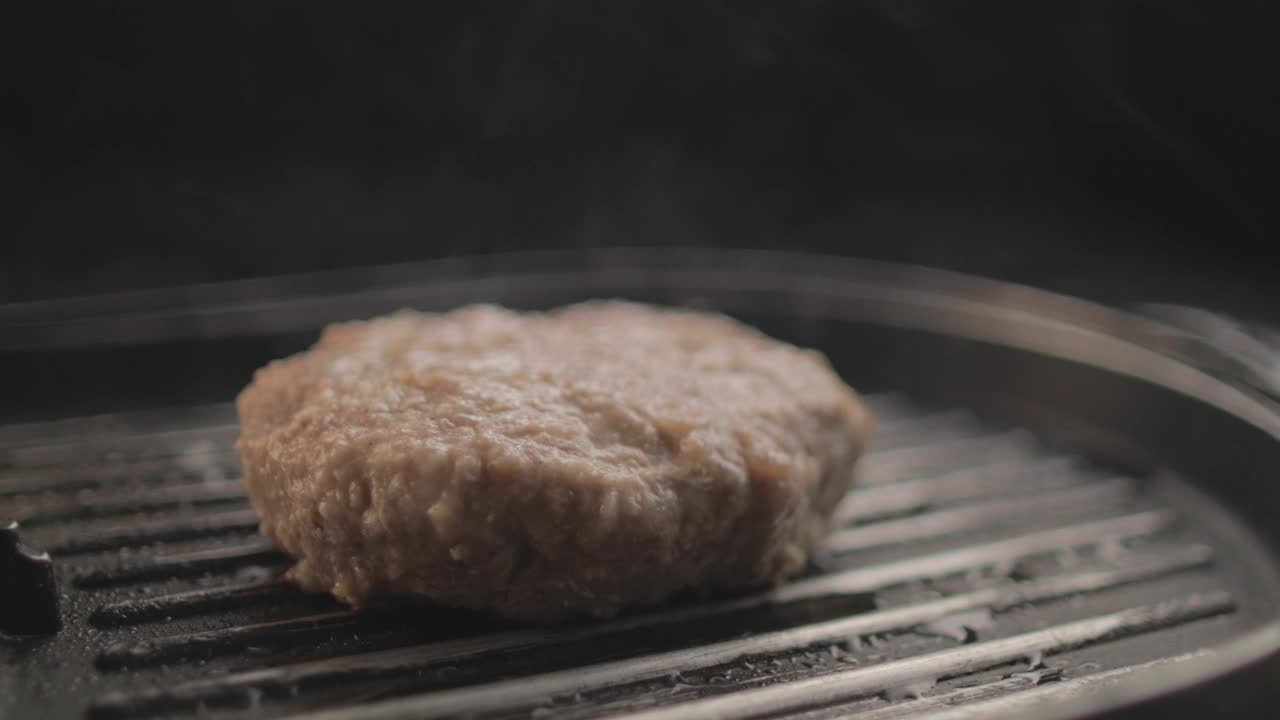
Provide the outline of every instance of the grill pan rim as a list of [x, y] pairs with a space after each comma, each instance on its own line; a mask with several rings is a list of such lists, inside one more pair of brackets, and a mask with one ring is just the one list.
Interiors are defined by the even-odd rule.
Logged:
[[[811, 292], [823, 280], [867, 293], [904, 292], [936, 311], [915, 319], [915, 328], [948, 335], [970, 337], [1043, 355], [1054, 356], [1134, 377], [1206, 403], [1249, 423], [1280, 443], [1280, 414], [1271, 402], [1182, 361], [1160, 338], [1177, 334], [1160, 323], [1115, 309], [1029, 287], [923, 267], [837, 257], [758, 251], [624, 249], [582, 252], [553, 251], [479, 256], [402, 266], [299, 276], [285, 286], [316, 288], [330, 281], [350, 284], [355, 278], [368, 286], [355, 292], [379, 292], [379, 278], [416, 276], [417, 283], [401, 287], [424, 287], [443, 274], [467, 283], [483, 278], [534, 276], [542, 273], [644, 277], [646, 288], [674, 284], [654, 281], [700, 273], [774, 278], [786, 285], [782, 290]], [[123, 295], [99, 307], [121, 307], [120, 313], [105, 315], [77, 313], [74, 305], [61, 301], [0, 306], [0, 328], [17, 333], [12, 349], [63, 348], [74, 331], [88, 324], [105, 325], [109, 331], [139, 323], [159, 332], [123, 333], [128, 342], [146, 342], [180, 335], [189, 328], [210, 329], [199, 320], [211, 310], [200, 302], [224, 299], [215, 312], [235, 320], [282, 303], [301, 311], [292, 317], [308, 330], [337, 318], [320, 318], [317, 313], [348, 294], [320, 292], [299, 296], [253, 297], [242, 284], [203, 285], [198, 292], [161, 291]], [[1280, 623], [1279, 619], [1215, 647], [1210, 654], [1179, 662], [1176, 667], [1136, 672], [1103, 696], [1072, 698], [1045, 711], [1045, 717], [1077, 717], [1139, 704], [1213, 681], [1280, 654]], [[1106, 358], [1083, 356], [1083, 348], [1098, 348], [1097, 343], [1070, 342], [1070, 334], [1110, 344], [1111, 353]], [[1040, 332], [991, 336], [990, 326], [1016, 327], [1021, 323]], [[170, 309], [161, 314], [141, 312], [138, 307], [166, 297]], [[903, 320], [868, 314], [857, 321], [902, 326]], [[276, 329], [250, 324], [237, 331], [252, 334]], [[1048, 348], [1043, 342], [1054, 336], [1069, 340]], [[98, 336], [99, 344], [118, 342], [108, 334]], [[966, 314], [986, 325], [964, 322]], [[233, 323], [213, 327], [217, 331], [235, 327]], [[21, 320], [34, 315], [34, 323]]]
[[[1021, 284], [927, 266], [816, 253], [689, 246], [655, 248], [623, 247], [518, 251], [456, 256], [416, 262], [391, 264], [64, 298], [0, 303], [0, 327], [6, 334], [6, 352], [216, 337], [229, 330], [243, 336], [317, 327], [314, 311], [311, 320], [301, 320], [316, 304], [354, 296], [494, 278], [562, 273], [577, 276], [599, 274], [618, 278], [621, 273], [643, 271], [655, 276], [674, 269], [699, 268], [705, 271], [759, 271], [887, 287], [918, 286], [942, 296], [992, 303], [1097, 330], [1172, 352], [1177, 346], [1167, 340], [1183, 333], [1162, 320], [1128, 313], [1082, 299]], [[249, 315], [288, 308], [291, 323], [283, 327], [246, 320]], [[200, 321], [228, 315], [241, 321], [232, 328]]]

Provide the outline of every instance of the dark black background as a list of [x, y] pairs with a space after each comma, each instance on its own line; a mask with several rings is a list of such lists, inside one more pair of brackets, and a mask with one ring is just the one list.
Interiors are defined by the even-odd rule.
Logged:
[[1273, 273], [1269, 247], [1280, 229], [1274, 213], [1280, 16], [1275, 2], [689, 2], [574, 2], [551, 3], [118, 2], [44, 6], [8, 16], [0, 160], [0, 301], [168, 285], [516, 248], [668, 244], [804, 249], [941, 265], [1116, 301], [1177, 298], [1270, 316]]

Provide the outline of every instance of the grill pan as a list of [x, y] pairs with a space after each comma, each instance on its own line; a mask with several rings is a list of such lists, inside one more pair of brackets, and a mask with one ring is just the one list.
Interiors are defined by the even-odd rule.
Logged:
[[[1275, 469], [1280, 467], [1280, 415], [1266, 388], [1233, 372], [1232, 359], [1163, 322], [1026, 288], [914, 267], [772, 253], [618, 250], [496, 256], [0, 308], [5, 347], [0, 369], [16, 379], [11, 407], [47, 415], [0, 426], [0, 517], [18, 523], [0, 534], [0, 621], [11, 636], [0, 642], [0, 718], [311, 717], [335, 720], [446, 717], [508, 718], [683, 717], [911, 718], [1163, 716], [1176, 711], [1269, 716], [1280, 659], [1280, 586]], [[681, 598], [657, 610], [556, 629], [526, 627], [456, 610], [405, 604], [352, 612], [324, 597], [303, 595], [277, 580], [288, 559], [261, 537], [236, 475], [232, 398], [256, 365], [309, 344], [322, 324], [408, 307], [439, 311], [477, 300], [534, 309], [603, 296], [723, 310], [784, 339], [821, 348], [874, 408], [883, 426], [827, 547], [804, 576], [773, 591], [701, 600]]]

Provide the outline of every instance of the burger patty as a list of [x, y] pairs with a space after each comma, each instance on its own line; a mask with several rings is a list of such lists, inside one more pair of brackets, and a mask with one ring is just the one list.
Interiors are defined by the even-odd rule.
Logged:
[[725, 316], [618, 302], [590, 302], [545, 313], [519, 313], [484, 304], [440, 315], [403, 311], [374, 320], [330, 326], [311, 350], [261, 368], [237, 400], [242, 430], [237, 443], [247, 492], [261, 519], [261, 530], [298, 560], [289, 574], [303, 589], [328, 592], [356, 607], [382, 596], [418, 595], [446, 605], [490, 610], [512, 618], [546, 621], [658, 603], [679, 590], [727, 591], [773, 584], [801, 570], [849, 483], [874, 421], [820, 353], [785, 344]]

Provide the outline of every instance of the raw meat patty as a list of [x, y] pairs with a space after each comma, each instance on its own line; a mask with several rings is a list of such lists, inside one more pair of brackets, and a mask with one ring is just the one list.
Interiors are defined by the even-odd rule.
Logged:
[[242, 430], [237, 445], [249, 497], [262, 519], [261, 530], [299, 560], [290, 575], [305, 589], [328, 592], [357, 607], [378, 596], [416, 595], [452, 606], [488, 609], [512, 618], [553, 621], [580, 614], [609, 615], [623, 607], [654, 604], [680, 590], [719, 591], [767, 585], [800, 571], [849, 483], [873, 420], [820, 353], [784, 344], [724, 316], [617, 302], [592, 302], [545, 313], [519, 313], [481, 304], [445, 314], [398, 313], [366, 322], [330, 326], [311, 350], [263, 367], [237, 401]]

